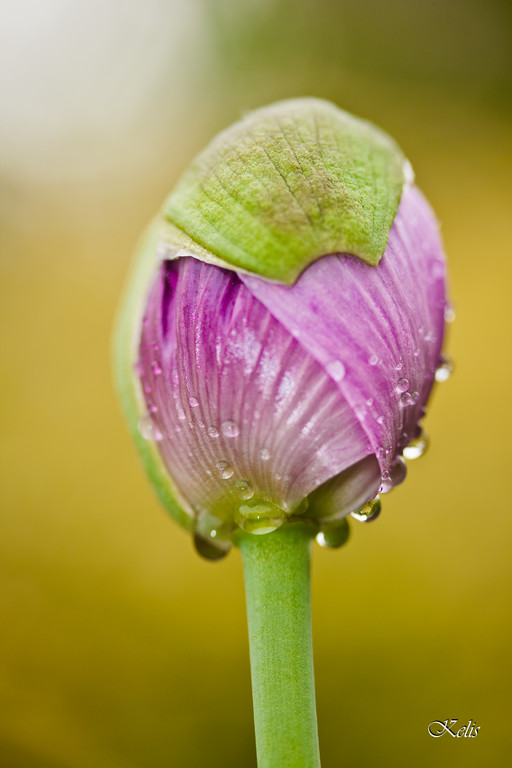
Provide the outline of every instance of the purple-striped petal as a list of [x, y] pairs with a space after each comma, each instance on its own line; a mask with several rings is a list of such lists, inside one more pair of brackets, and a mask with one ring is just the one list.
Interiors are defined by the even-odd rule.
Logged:
[[[358, 419], [333, 376], [318, 361], [251, 292], [235, 273], [187, 257], [163, 264], [149, 296], [141, 338], [138, 368], [148, 411], [145, 423], [149, 437], [156, 439], [163, 458], [179, 490], [196, 514], [209, 514], [225, 520], [232, 517], [241, 504], [256, 504], [267, 500], [289, 514], [319, 486], [369, 456], [372, 449]], [[375, 461], [373, 470], [350, 484], [340, 501], [346, 514], [373, 495], [378, 487], [380, 474]], [[295, 312], [301, 312], [301, 292]]]
[[379, 462], [382, 471], [387, 471], [405, 442], [413, 436], [427, 400], [438, 364], [443, 340], [446, 278], [445, 261], [433, 213], [418, 189], [406, 186], [390, 235], [387, 248], [378, 267], [373, 269], [352, 256], [335, 254], [326, 256], [309, 266], [292, 287], [267, 282], [255, 276], [241, 275], [241, 279], [251, 292], [329, 374], [363, 429]]

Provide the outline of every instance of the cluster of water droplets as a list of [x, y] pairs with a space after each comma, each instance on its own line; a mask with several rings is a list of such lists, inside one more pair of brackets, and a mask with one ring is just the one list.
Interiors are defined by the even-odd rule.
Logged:
[[[419, 423], [413, 438], [403, 432], [398, 442], [398, 449], [403, 454], [396, 457], [389, 470], [382, 473], [379, 494], [365, 504], [359, 509], [351, 513], [351, 517], [359, 522], [367, 523], [376, 519], [381, 511], [381, 504], [380, 495], [388, 493], [405, 480], [407, 472], [406, 460], [415, 460], [423, 456], [427, 450], [429, 445], [428, 435]], [[321, 528], [316, 537], [317, 542], [323, 547], [339, 547], [347, 541], [349, 534], [349, 525], [345, 517], [340, 520], [321, 522]], [[395, 389], [401, 406], [406, 407], [417, 402], [420, 393], [410, 390], [410, 384], [407, 377], [403, 376], [398, 379]], [[435, 373], [435, 381], [444, 382], [449, 378], [453, 370], [453, 365], [450, 359], [442, 357]], [[390, 446], [377, 449], [376, 453], [378, 459], [382, 460], [391, 454], [392, 450]], [[455, 316], [452, 308], [448, 305], [445, 314], [447, 322], [451, 322]], [[368, 360], [371, 365], [378, 365], [378, 360], [373, 356]], [[401, 371], [403, 366], [400, 362], [396, 367], [396, 371]]]
[[[199, 554], [207, 559], [216, 560], [226, 556], [232, 546], [232, 534], [237, 526], [247, 532], [258, 535], [270, 533], [280, 527], [287, 518], [287, 513], [266, 499], [256, 498], [254, 490], [248, 481], [235, 478], [235, 471], [227, 460], [218, 460], [210, 474], [216, 473], [221, 479], [230, 482], [234, 497], [240, 501], [231, 522], [219, 519], [202, 511], [197, 515], [194, 536], [194, 544]], [[403, 432], [398, 442], [398, 449], [403, 454], [396, 457], [389, 470], [382, 473], [379, 494], [350, 515], [356, 521], [366, 523], [375, 520], [381, 512], [380, 494], [385, 494], [404, 481], [407, 473], [406, 460], [416, 460], [425, 454], [429, 444], [427, 433], [419, 425], [413, 438]], [[321, 547], [336, 548], [345, 544], [349, 537], [350, 528], [346, 516], [338, 519], [319, 521], [319, 531], [315, 539]], [[145, 440], [158, 442], [164, 437], [154, 419], [157, 407], [148, 402], [148, 411], [141, 416], [138, 423], [139, 432]], [[420, 393], [410, 389], [410, 382], [403, 374], [397, 381], [395, 389], [401, 406], [405, 408], [416, 403]], [[229, 439], [238, 438], [240, 431], [238, 424], [232, 420], [225, 420], [219, 426], [211, 425], [206, 430], [209, 438], [215, 440], [222, 436]], [[453, 364], [448, 358], [442, 357], [434, 373], [435, 382], [445, 382], [453, 372]], [[341, 360], [333, 360], [327, 366], [328, 372], [335, 381], [341, 381], [347, 372]], [[376, 452], [377, 458], [382, 460], [392, 452], [391, 446], [379, 448]], [[260, 448], [259, 453], [260, 460], [266, 462], [272, 457], [268, 448]], [[445, 321], [452, 322], [456, 314], [448, 304], [445, 309]], [[157, 363], [152, 363], [152, 372], [156, 377], [163, 372]], [[188, 403], [193, 410], [199, 406], [197, 398], [190, 396]], [[373, 366], [380, 364], [380, 359], [372, 354], [367, 361]], [[404, 364], [398, 363], [395, 369], [401, 372]], [[368, 400], [366, 406], [371, 407], [374, 400]], [[152, 391], [148, 385], [145, 389], [147, 395]], [[186, 419], [185, 412], [181, 409], [182, 417]]]

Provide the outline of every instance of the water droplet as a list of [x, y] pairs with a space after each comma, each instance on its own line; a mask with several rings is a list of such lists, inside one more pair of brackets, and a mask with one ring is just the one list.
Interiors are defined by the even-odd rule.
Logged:
[[372, 406], [374, 402], [373, 398], [368, 398], [366, 402], [366, 404], [369, 408], [370, 407]]
[[411, 186], [414, 182], [415, 178], [415, 174], [411, 164], [409, 160], [405, 159], [403, 164], [403, 168], [404, 184], [407, 186]]
[[230, 464], [226, 461], [220, 461], [216, 464], [216, 468], [222, 479], [228, 479], [232, 477], [234, 472]]
[[259, 453], [261, 460], [266, 461], [270, 460], [270, 451], [266, 448], [262, 448]]
[[384, 424], [384, 417], [381, 415], [377, 417], [377, 423], [380, 425]]
[[403, 393], [407, 391], [409, 387], [409, 382], [407, 378], [400, 378], [397, 383], [396, 390], [399, 393]]
[[398, 442], [397, 441], [398, 448], [402, 449], [403, 448], [407, 445], [409, 441], [409, 437], [407, 433], [403, 432], [400, 436]]
[[184, 411], [181, 407], [178, 407], [177, 410], [177, 416], [180, 421], [185, 421], [187, 417]]
[[272, 532], [283, 524], [285, 517], [284, 512], [280, 509], [271, 504], [261, 503], [253, 506], [245, 505], [241, 505], [235, 514], [235, 520], [239, 527], [246, 532], [260, 535]]
[[217, 438], [219, 437], [219, 433], [216, 427], [214, 426], [209, 426], [207, 432], [210, 438]]
[[197, 398], [192, 396], [192, 397], [189, 398], [189, 404], [191, 408], [195, 408], [198, 407], [199, 403], [197, 399]]
[[162, 370], [157, 361], [153, 362], [151, 367], [154, 374], [155, 375], [160, 375], [162, 372]]
[[220, 543], [216, 542], [215, 537], [204, 537], [198, 533], [195, 533], [193, 539], [195, 548], [199, 555], [208, 560], [214, 561], [222, 559], [229, 553], [230, 545], [224, 542]]
[[395, 367], [395, 370], [399, 371], [402, 370], [403, 366], [403, 364], [402, 362], [398, 362]]
[[434, 279], [439, 279], [444, 277], [445, 273], [445, 266], [444, 262], [439, 260], [435, 260], [432, 264], [431, 270], [431, 274]]
[[337, 548], [345, 544], [349, 538], [350, 530], [349, 524], [347, 519], [344, 517], [335, 522], [327, 522], [321, 525], [321, 529], [316, 537], [316, 541], [320, 546], [328, 548]]
[[378, 356], [374, 354], [373, 355], [372, 354], [368, 360], [368, 361], [371, 366], [374, 366], [378, 364], [379, 360]]
[[416, 358], [420, 356], [420, 352], [421, 352], [420, 348], [416, 348], [413, 353]]
[[405, 479], [407, 474], [407, 469], [405, 461], [402, 457], [397, 457], [391, 468], [389, 473], [390, 477], [393, 487], [400, 485]]
[[365, 504], [358, 510], [352, 513], [351, 516], [359, 522], [370, 522], [376, 519], [379, 515], [381, 511], [381, 503], [379, 497], [377, 496], [373, 499]]
[[381, 484], [379, 489], [379, 493], [383, 493], [383, 494], [387, 493], [391, 491], [393, 487], [393, 483], [389, 472], [386, 471], [382, 473], [381, 480]]
[[452, 323], [456, 319], [456, 315], [454, 307], [449, 303], [447, 303], [444, 310], [444, 318], [446, 323]]
[[402, 407], [406, 407], [412, 404], [412, 397], [410, 393], [408, 392], [403, 392], [400, 397], [400, 403]]
[[447, 358], [442, 358], [439, 366], [435, 372], [435, 380], [438, 382], [443, 382], [449, 379], [453, 371], [453, 364], [451, 360]]
[[412, 391], [411, 394], [411, 399], [413, 403], [416, 403], [418, 401], [419, 397], [419, 392], [417, 391]]
[[250, 484], [244, 480], [240, 480], [236, 485], [236, 490], [237, 496], [241, 499], [247, 500], [252, 498], [254, 494], [254, 490]]
[[334, 360], [327, 363], [326, 368], [328, 374], [332, 377], [334, 381], [339, 382], [344, 378], [346, 372], [343, 363], [339, 360]]
[[425, 431], [421, 430], [418, 436], [411, 440], [407, 446], [403, 449], [403, 455], [406, 459], [411, 460], [417, 459], [424, 455], [424, 454], [428, 448], [429, 442], [428, 437]]
[[230, 438], [236, 438], [239, 434], [239, 428], [236, 422], [230, 420], [226, 420], [221, 425], [221, 430], [224, 436]]
[[139, 432], [144, 439], [149, 440], [153, 440], [153, 423], [149, 414], [145, 414], [139, 418], [138, 427]]

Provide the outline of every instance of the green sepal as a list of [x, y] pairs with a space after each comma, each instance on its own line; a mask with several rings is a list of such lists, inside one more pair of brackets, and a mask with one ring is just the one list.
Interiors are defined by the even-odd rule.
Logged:
[[181, 249], [204, 260], [239, 270], [258, 274], [268, 279], [291, 284], [311, 262], [328, 253], [349, 253], [376, 267], [385, 249], [404, 186], [406, 162], [402, 152], [389, 136], [368, 122], [354, 117], [326, 101], [309, 98], [283, 101], [255, 111], [217, 136], [189, 167], [164, 205], [163, 215], [170, 225], [166, 238], [170, 252]]
[[116, 383], [122, 407], [137, 448], [147, 473], [159, 498], [174, 519], [188, 530], [193, 530], [194, 520], [191, 511], [187, 511], [187, 505], [173, 484], [172, 479], [162, 460], [155, 441], [144, 439], [139, 430], [139, 421], [146, 412], [146, 408], [139, 378], [135, 371], [135, 363], [138, 358], [138, 348], [143, 317], [146, 307], [149, 292], [155, 279], [160, 263], [158, 256], [158, 245], [162, 236], [162, 223], [156, 219], [145, 232], [136, 251], [133, 266], [121, 304], [117, 320], [114, 339], [114, 358]]

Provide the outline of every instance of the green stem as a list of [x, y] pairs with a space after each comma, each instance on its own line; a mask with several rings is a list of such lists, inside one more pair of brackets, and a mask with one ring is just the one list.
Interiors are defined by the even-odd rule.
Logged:
[[235, 540], [242, 552], [246, 590], [256, 742], [259, 768], [319, 768], [320, 763], [317, 728], [312, 649], [310, 595], [310, 556], [311, 542], [316, 532], [314, 525], [306, 522], [289, 522], [273, 533], [258, 535], [239, 532]]

